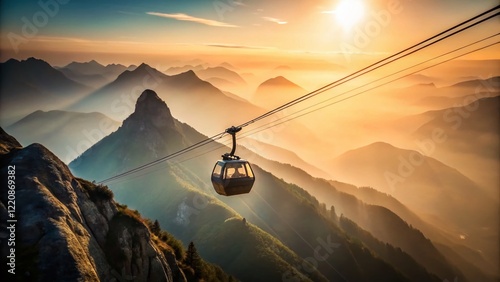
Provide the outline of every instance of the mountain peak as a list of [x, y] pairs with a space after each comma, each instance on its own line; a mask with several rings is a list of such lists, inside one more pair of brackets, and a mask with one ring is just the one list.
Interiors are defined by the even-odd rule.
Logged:
[[[164, 75], [156, 69], [145, 63], [141, 63], [140, 65], [133, 70], [128, 70], [128, 73], [133, 74], [144, 75], [148, 75], [160, 76]], [[127, 71], [123, 73], [122, 74], [122, 75], [127, 73]]]
[[195, 79], [199, 79], [199, 78], [196, 73], [192, 70], [187, 70], [187, 71], [180, 73], [177, 75], [178, 77]]
[[285, 84], [293, 83], [284, 77], [282, 76], [278, 76], [273, 78], [272, 78], [267, 81], [268, 82], [272, 82], [278, 84], [282, 84], [287, 83]]
[[265, 81], [259, 86], [262, 87], [289, 87], [298, 89], [302, 89], [301, 87], [284, 77], [282, 76], [278, 76], [273, 78], [272, 78]]
[[133, 123], [140, 123], [139, 128], [144, 128], [146, 125], [151, 124], [155, 127], [160, 128], [167, 127], [174, 128], [174, 119], [168, 107], [165, 102], [161, 99], [159, 97], [155, 91], [146, 88], [140, 96], [137, 101], [134, 113], [126, 120], [125, 120], [124, 124]]
[[143, 63], [137, 67], [132, 69], [131, 67], [127, 68], [124, 72], [119, 75], [115, 81], [120, 81], [129, 82], [133, 80], [141, 79], [141, 83], [145, 77], [151, 77], [155, 79], [156, 80], [160, 80], [166, 77], [166, 75], [158, 71], [157, 69], [153, 68], [147, 64]]
[[32, 57], [29, 58], [23, 61], [19, 61], [22, 65], [23, 63], [30, 66], [30, 67], [45, 68], [52, 68], [50, 64], [45, 61], [44, 60]]
[[141, 63], [136, 69], [137, 70], [141, 70], [146, 69], [144, 70], [149, 69], [153, 69], [152, 67], [145, 63]]
[[150, 89], [145, 89], [138, 99], [136, 105], [136, 112], [138, 109], [138, 107], [146, 107], [152, 103], [164, 103], [159, 97], [156, 93], [156, 92]]
[[46, 62], [42, 60], [34, 57], [30, 57], [24, 61], [29, 62]]

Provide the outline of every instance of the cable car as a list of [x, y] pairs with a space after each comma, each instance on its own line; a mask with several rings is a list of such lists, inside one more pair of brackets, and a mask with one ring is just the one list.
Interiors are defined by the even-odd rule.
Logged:
[[248, 193], [250, 192], [255, 181], [255, 177], [249, 162], [240, 158], [239, 156], [234, 155], [236, 147], [236, 133], [240, 131], [242, 127], [232, 127], [226, 130], [226, 132], [232, 135], [233, 143], [232, 152], [222, 155], [222, 160], [217, 161], [212, 172], [211, 180], [215, 190], [219, 195], [230, 196]]

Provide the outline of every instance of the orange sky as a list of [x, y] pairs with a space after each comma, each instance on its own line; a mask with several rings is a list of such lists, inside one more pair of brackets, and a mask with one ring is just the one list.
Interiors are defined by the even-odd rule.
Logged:
[[[210, 62], [228, 61], [241, 66], [260, 64], [285, 64], [330, 67], [334, 64], [351, 67], [381, 58], [406, 47], [498, 4], [495, 0], [464, 1], [458, 0], [429, 1], [395, 0], [388, 1], [374, 0], [357, 0], [363, 7], [362, 17], [349, 28], [337, 19], [335, 12], [342, 0], [295, 1], [292, 5], [287, 1], [240, 1], [228, 5], [223, 1], [186, 1], [182, 4], [174, 4], [163, 1], [152, 1], [139, 4], [134, 1], [126, 1], [121, 5], [90, 1], [86, 4], [70, 2], [46, 9], [36, 4], [20, 4], [16, 1], [2, 1], [1, 61], [12, 57], [20, 59], [32, 56], [44, 59], [55, 65], [63, 65], [73, 61], [85, 61], [96, 59], [102, 63], [140, 64], [141, 63], [168, 65], [199, 59]], [[456, 42], [466, 42], [489, 35], [499, 28], [499, 21], [493, 20], [460, 36]], [[500, 47], [494, 47], [475, 55], [474, 59], [485, 59], [498, 58]], [[455, 44], [451, 42], [437, 47], [435, 52], [448, 49]], [[33, 25], [37, 32], [30, 31], [28, 24]], [[48, 13], [56, 9], [57, 13]]]

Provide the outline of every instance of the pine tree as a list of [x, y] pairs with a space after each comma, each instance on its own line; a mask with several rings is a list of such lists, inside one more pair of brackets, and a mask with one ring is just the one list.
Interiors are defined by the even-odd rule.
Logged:
[[156, 235], [159, 236], [161, 229], [160, 225], [158, 221], [159, 220], [155, 220], [151, 228], [151, 232]]
[[200, 277], [201, 276], [202, 264], [202, 260], [198, 253], [197, 252], [196, 247], [195, 247], [193, 242], [190, 242], [186, 254], [185, 263], [193, 269], [196, 277]]
[[335, 208], [332, 204], [330, 211], [330, 217], [333, 221], [337, 222], [338, 220], [338, 218], [335, 211]]

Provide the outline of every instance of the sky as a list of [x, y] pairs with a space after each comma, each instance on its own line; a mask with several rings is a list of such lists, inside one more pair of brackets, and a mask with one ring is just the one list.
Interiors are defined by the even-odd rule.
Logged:
[[[240, 65], [256, 63], [291, 61], [311, 65], [341, 61], [344, 66], [352, 60], [383, 56], [412, 44], [497, 5], [498, 0], [276, 0], [272, 1], [258, 0], [139, 0], [102, 1], [52, 0], [29, 1], [1, 0], [1, 29], [0, 36], [1, 62], [11, 58], [22, 59], [33, 56], [46, 60], [56, 65], [63, 65], [73, 61], [87, 61], [95, 58], [104, 63], [138, 64], [142, 62], [203, 60], [208, 61], [238, 61]], [[498, 19], [470, 32], [470, 36], [498, 30]], [[499, 48], [493, 48], [488, 51], [482, 52], [480, 58], [496, 58]]]

